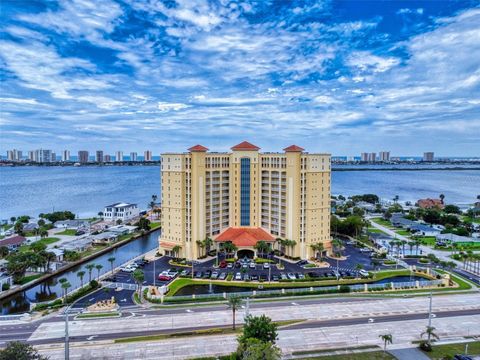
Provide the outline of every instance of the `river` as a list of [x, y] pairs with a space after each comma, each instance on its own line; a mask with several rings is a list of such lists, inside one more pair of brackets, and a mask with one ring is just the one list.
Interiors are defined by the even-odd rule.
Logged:
[[[81, 217], [95, 216], [108, 204], [121, 201], [137, 203], [139, 207], [145, 209], [153, 194], [160, 195], [160, 170], [158, 166], [119, 166], [57, 167], [26, 166], [22, 167], [0, 167], [0, 220], [25, 214], [37, 217], [39, 213], [55, 210], [71, 210]], [[332, 171], [332, 194], [350, 195], [368, 193], [374, 193], [383, 198], [391, 199], [397, 194], [401, 201], [413, 201], [425, 197], [438, 197], [439, 193], [444, 193], [446, 203], [472, 204], [480, 193], [480, 165], [478, 170], [426, 170], [378, 171], [374, 170], [354, 171], [345, 171], [345, 167], [338, 166], [342, 171]], [[383, 169], [393, 167], [390, 165], [376, 165], [375, 169]], [[411, 165], [417, 168], [427, 168], [432, 165]]]
[[[108, 272], [112, 268], [107, 258], [115, 257], [114, 265], [117, 266], [124, 263], [129, 260], [153, 249], [158, 246], [158, 239], [161, 230], [160, 229], [132, 241], [83, 264], [79, 265], [60, 275], [51, 278], [47, 281], [5, 300], [0, 300], [0, 314], [20, 313], [29, 311], [31, 302], [35, 303], [53, 300], [63, 293], [59, 281], [60, 278], [65, 278], [71, 283], [72, 287], [69, 291], [80, 286], [80, 279], [76, 274], [81, 270], [85, 270], [84, 283], [88, 281], [88, 270], [84, 267], [90, 263], [103, 265], [100, 274]], [[92, 273], [92, 278], [97, 278], [97, 271], [95, 268]]]

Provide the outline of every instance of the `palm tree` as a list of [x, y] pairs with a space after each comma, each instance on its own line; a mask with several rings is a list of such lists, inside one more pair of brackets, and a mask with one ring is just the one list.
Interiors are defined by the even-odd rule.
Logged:
[[145, 276], [142, 270], [138, 269], [137, 269], [133, 272], [133, 276], [135, 283], [136, 281], [137, 287], [138, 295], [141, 301], [141, 286], [144, 280]]
[[435, 327], [431, 326], [427, 326], [425, 331], [421, 333], [421, 337], [424, 337], [422, 336], [427, 335], [427, 344], [430, 345], [431, 343], [431, 338], [439, 339], [439, 336], [433, 331], [435, 331]]
[[241, 307], [242, 302], [243, 302], [241, 298], [237, 296], [232, 295], [228, 297], [228, 306], [232, 311], [232, 319], [233, 329], [234, 331], [236, 327], [235, 320], [236, 311]]
[[61, 288], [63, 289], [64, 297], [64, 304], [68, 303], [67, 302], [67, 296], [68, 288], [72, 287], [71, 286], [71, 284], [67, 281], [63, 281], [65, 282], [62, 282]]
[[393, 336], [390, 334], [382, 334], [384, 335], [379, 335], [379, 336], [382, 340], [384, 344], [384, 356], [386, 353], [387, 344], [392, 344], [393, 340]]
[[444, 194], [440, 194], [439, 197], [441, 201], [442, 204], [444, 204], [445, 195]]
[[334, 239], [332, 242], [333, 250], [334, 254], [338, 254], [337, 253], [341, 255], [340, 249], [341, 251], [342, 242], [338, 239]]
[[99, 280], [100, 275], [100, 271], [103, 267], [104, 266], [100, 264], [96, 264], [98, 265], [95, 265], [95, 267], [97, 271], [97, 279], [99, 282], [100, 278]]
[[223, 248], [227, 254], [227, 258], [230, 254], [235, 254], [235, 253], [238, 249], [236, 245], [229, 241], [224, 244]]
[[116, 259], [116, 258], [112, 256], [113, 257], [109, 257], [108, 260], [110, 262], [111, 268], [111, 272], [113, 276], [114, 267], [114, 263]]
[[407, 243], [407, 241], [405, 240], [401, 240], [400, 242], [402, 246], [402, 251], [404, 257], [405, 255], [405, 246]]
[[84, 267], [88, 270], [89, 278], [89, 282], [93, 281], [92, 280], [92, 272], [95, 267], [95, 264], [93, 263], [89, 264], [88, 264]]
[[269, 246], [268, 245], [265, 241], [261, 240], [263, 241], [258, 241], [256, 245], [253, 247], [259, 252], [260, 252], [262, 259], [264, 254], [264, 253], [269, 250]]
[[395, 204], [398, 202], [399, 198], [398, 194], [397, 196], [396, 194], [393, 199], [393, 200]]
[[152, 195], [151, 201], [148, 203], [148, 207], [151, 209], [152, 215], [156, 206], [157, 195]]
[[421, 240], [417, 238], [414, 238], [413, 243], [416, 249], [415, 255], [419, 255], [418, 254], [419, 247], [421, 243]]
[[85, 273], [85, 271], [79, 271], [78, 273], [77, 271], [77, 275], [80, 279], [81, 283], [81, 288], [83, 288], [83, 280]]
[[172, 249], [172, 251], [174, 255], [175, 258], [178, 258], [179, 257], [179, 253], [181, 249], [181, 246], [179, 245], [175, 245]]
[[207, 237], [203, 240], [203, 242], [205, 249], [205, 254], [207, 254], [210, 250], [210, 249], [213, 244], [213, 240], [211, 238]]

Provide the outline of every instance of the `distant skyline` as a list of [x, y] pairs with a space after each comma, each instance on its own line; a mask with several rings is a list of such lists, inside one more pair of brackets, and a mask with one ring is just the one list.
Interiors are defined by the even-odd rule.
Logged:
[[74, 156], [78, 150], [102, 150], [106, 153], [152, 150], [154, 154], [169, 151], [183, 151], [199, 142], [214, 151], [228, 151], [232, 145], [247, 140], [270, 152], [295, 143], [312, 152], [329, 152], [336, 156], [358, 156], [362, 152], [390, 151], [392, 156], [421, 156], [426, 151], [434, 151], [435, 157], [480, 156], [480, 8], [477, 1], [257, 1], [144, 0], [21, 1], [3, 0], [2, 5], [0, 52], [0, 151], [3, 157], [9, 149], [32, 150], [44, 147], [59, 152], [68, 148]]

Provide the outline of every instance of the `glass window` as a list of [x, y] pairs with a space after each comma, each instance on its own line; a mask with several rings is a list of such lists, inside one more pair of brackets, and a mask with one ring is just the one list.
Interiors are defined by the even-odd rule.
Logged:
[[250, 226], [250, 158], [242, 158], [241, 161], [240, 197], [240, 226]]

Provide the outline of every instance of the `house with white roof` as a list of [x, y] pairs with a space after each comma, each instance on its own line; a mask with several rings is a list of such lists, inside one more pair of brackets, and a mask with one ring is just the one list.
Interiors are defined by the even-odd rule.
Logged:
[[139, 216], [139, 209], [137, 204], [124, 203], [122, 202], [106, 206], [103, 212], [103, 220], [115, 222], [120, 219], [123, 222]]

